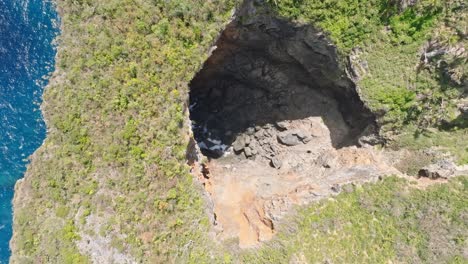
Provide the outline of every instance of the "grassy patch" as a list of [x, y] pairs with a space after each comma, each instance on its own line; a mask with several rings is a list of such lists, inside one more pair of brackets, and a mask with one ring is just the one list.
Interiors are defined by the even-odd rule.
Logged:
[[442, 152], [448, 152], [458, 158], [457, 162], [460, 164], [468, 164], [468, 146], [466, 143], [468, 140], [468, 129], [462, 129], [450, 131], [428, 130], [423, 131], [419, 130], [414, 127], [408, 127], [405, 131], [398, 136], [398, 138], [389, 146], [400, 148], [406, 148], [416, 150], [426, 148], [429, 146], [439, 150]]
[[466, 247], [465, 233], [468, 227], [466, 221], [468, 190], [468, 177], [462, 177], [452, 180], [449, 184], [433, 186], [426, 190], [415, 189], [411, 184], [401, 179], [390, 177], [379, 183], [357, 187], [353, 192], [340, 194], [336, 199], [327, 200], [300, 210], [297, 216], [285, 223], [277, 239], [255, 252], [248, 253], [243, 256], [246, 263], [287, 263], [291, 260], [302, 261], [309, 263], [322, 263], [327, 261], [334, 263], [385, 263], [389, 262], [406, 263], [462, 263], [468, 260], [463, 254]]

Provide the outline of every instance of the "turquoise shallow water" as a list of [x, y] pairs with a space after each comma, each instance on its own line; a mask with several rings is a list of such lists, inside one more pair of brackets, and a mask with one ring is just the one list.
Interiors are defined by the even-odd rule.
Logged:
[[46, 84], [44, 77], [53, 70], [55, 51], [52, 42], [58, 32], [58, 18], [53, 4], [48, 0], [0, 0], [0, 264], [8, 263], [10, 252], [8, 244], [12, 234], [12, 209], [11, 204], [15, 182], [24, 175], [27, 163], [27, 157], [33, 153], [41, 144], [45, 137], [45, 125], [39, 107], [43, 89]]

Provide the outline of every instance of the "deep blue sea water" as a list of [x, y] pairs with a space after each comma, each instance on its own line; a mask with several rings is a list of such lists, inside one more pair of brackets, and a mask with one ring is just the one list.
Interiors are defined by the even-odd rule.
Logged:
[[53, 70], [55, 53], [53, 41], [58, 32], [58, 18], [54, 5], [48, 0], [0, 0], [0, 264], [8, 263], [10, 254], [9, 243], [12, 233], [12, 209], [11, 205], [15, 182], [24, 175], [27, 163], [27, 159], [43, 142], [46, 132], [45, 125], [39, 108], [43, 89], [47, 82], [43, 77], [47, 75]]

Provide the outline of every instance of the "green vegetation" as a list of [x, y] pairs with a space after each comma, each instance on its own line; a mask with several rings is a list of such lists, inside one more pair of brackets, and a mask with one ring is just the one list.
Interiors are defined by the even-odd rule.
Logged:
[[405, 132], [398, 136], [398, 140], [397, 140], [389, 146], [396, 148], [405, 148], [415, 150], [423, 149], [428, 146], [437, 146], [443, 150], [449, 151], [458, 158], [458, 162], [461, 164], [468, 164], [468, 146], [466, 143], [468, 132], [464, 129], [449, 131], [443, 131], [431, 130], [419, 132], [417, 128], [412, 127], [408, 127]]
[[[166, 0], [111, 0], [107, 1], [75, 0], [57, 0], [63, 26], [55, 76], [44, 95], [44, 109], [49, 128], [47, 140], [35, 154], [15, 203], [15, 232], [13, 245], [14, 263], [88, 263], [88, 258], [79, 252], [76, 244], [84, 234], [95, 234], [110, 240], [115, 248], [144, 263], [165, 263], [170, 260], [176, 263], [227, 263], [242, 257], [246, 262], [279, 263], [290, 257], [315, 261], [329, 259], [336, 263], [358, 261], [374, 263], [386, 260], [463, 263], [461, 249], [466, 248], [463, 233], [466, 229], [466, 177], [427, 191], [412, 190], [406, 183], [392, 178], [376, 185], [367, 186], [302, 210], [295, 230], [281, 232], [276, 241], [254, 252], [243, 252], [242, 256], [234, 255], [212, 241], [207, 234], [211, 224], [204, 212], [204, 202], [185, 164], [185, 153], [188, 142], [185, 104], [187, 100], [188, 83], [207, 58], [209, 48], [230, 18], [232, 10], [240, 1]], [[462, 41], [457, 34], [464, 17], [458, 1], [419, 1], [418, 5], [402, 10], [391, 1], [375, 0], [361, 1], [277, 0], [271, 2], [279, 14], [303, 23], [313, 23], [323, 28], [337, 45], [343, 55], [352, 52], [353, 47], [360, 46], [364, 52], [362, 58], [369, 63], [369, 72], [358, 82], [369, 105], [375, 111], [385, 110], [382, 120], [387, 130], [398, 129], [404, 133], [394, 144], [410, 144], [418, 149], [433, 145], [444, 147], [461, 157], [461, 162], [468, 162], [466, 147], [467, 137], [466, 127], [460, 122], [445, 131], [419, 133], [419, 139], [413, 140], [422, 125], [433, 126], [455, 107], [449, 103], [440, 108], [440, 102], [460, 97], [459, 85], [448, 80], [441, 69], [432, 62], [420, 71], [416, 70], [421, 48], [431, 33], [438, 32], [435, 39], [452, 46]], [[449, 67], [462, 77], [466, 75], [466, 65], [449, 55], [443, 55]], [[101, 225], [97, 226], [91, 218], [98, 219]], [[425, 99], [418, 99], [422, 93]]]
[[292, 219], [286, 224], [276, 240], [266, 245], [257, 252], [252, 252], [243, 256], [246, 263], [289, 263], [291, 259], [305, 263], [322, 263], [326, 262], [337, 263], [466, 263], [465, 249], [467, 245], [466, 234], [468, 224], [465, 218], [468, 208], [467, 204], [468, 194], [468, 177], [456, 178], [449, 183], [433, 186], [425, 190], [416, 189], [412, 184], [395, 177], [390, 177], [379, 183], [356, 187], [353, 191], [341, 194], [336, 198], [321, 202], [299, 211], [299, 220]]
[[[468, 64], [465, 53], [454, 51], [461, 48], [467, 49], [468, 43], [466, 39], [468, 18], [467, 8], [459, 0], [426, 0], [414, 1], [413, 6], [406, 1], [372, 0], [359, 1], [355, 0], [334, 1], [330, 0], [321, 1], [309, 0], [279, 0], [270, 2], [281, 15], [301, 23], [312, 23], [323, 29], [337, 45], [342, 54], [359, 54], [359, 62], [365, 62], [364, 71], [358, 82], [363, 98], [374, 112], [382, 114], [379, 122], [382, 126], [382, 134], [395, 145], [401, 145], [411, 137], [415, 140], [425, 136], [427, 128], [440, 128], [429, 140], [419, 140], [418, 148], [438, 147], [442, 150], [457, 155], [459, 163], [466, 163], [466, 144], [458, 145], [454, 143], [451, 134], [441, 129], [445, 124], [462, 131], [456, 132], [462, 141], [468, 142], [468, 136], [466, 119], [457, 114], [456, 104], [460, 98], [466, 97], [466, 79], [468, 75]], [[445, 53], [424, 59], [423, 50], [428, 52], [439, 49]]]
[[[44, 95], [44, 110], [50, 131], [43, 147], [36, 153], [29, 170], [25, 184], [29, 195], [15, 205], [16, 220], [15, 225], [16, 257], [19, 262], [69, 263], [86, 262], [86, 258], [81, 257], [76, 245], [83, 233], [97, 233], [113, 241], [113, 245], [121, 245], [120, 250], [130, 254], [137, 260], [145, 259], [153, 264], [171, 258], [191, 259], [195, 261], [211, 257], [208, 252], [212, 246], [206, 235], [209, 223], [203, 209], [204, 205], [185, 164], [185, 151], [188, 144], [185, 105], [188, 91], [187, 84], [207, 57], [209, 48], [229, 19], [234, 5], [232, 1], [137, 1], [130, 0], [114, 1], [72, 1], [65, 0], [57, 2], [62, 18], [63, 30], [58, 42], [60, 46], [57, 62], [57, 73]], [[91, 216], [100, 219], [104, 226], [95, 226], [87, 220]]]
[[410, 6], [404, 10], [401, 10], [400, 1], [378, 0], [367, 0], [363, 1], [351, 0], [338, 1], [328, 0], [323, 1], [311, 0], [281, 0], [279, 1], [271, 1], [281, 15], [298, 21], [298, 22], [315, 24], [319, 26], [329, 33], [331, 37], [342, 51], [348, 52], [353, 48], [373, 40], [373, 35], [382, 30], [382, 26], [389, 26], [391, 31], [391, 36], [394, 43], [409, 43], [417, 39], [424, 37], [444, 8], [444, 1], [436, 1], [428, 0], [418, 1], [418, 5]]

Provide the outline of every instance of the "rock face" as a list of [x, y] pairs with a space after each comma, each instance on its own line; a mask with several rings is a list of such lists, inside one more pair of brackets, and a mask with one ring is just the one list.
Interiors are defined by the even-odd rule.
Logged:
[[357, 149], [355, 146], [361, 137], [368, 145], [375, 129], [374, 116], [363, 106], [353, 82], [340, 66], [335, 48], [320, 32], [311, 27], [296, 26], [274, 17], [269, 10], [248, 0], [238, 12], [237, 16], [221, 35], [211, 56], [191, 83], [190, 98], [190, 114], [194, 136], [203, 154], [213, 159], [204, 165], [199, 177], [211, 197], [218, 235], [221, 239], [238, 238], [241, 247], [248, 247], [271, 238], [280, 219], [294, 204], [303, 204], [337, 192], [342, 184], [358, 181], [366, 181], [374, 179], [383, 173], [396, 172], [379, 160], [379, 156], [370, 149]]
[[[213, 212], [216, 216], [215, 225], [218, 237], [222, 240], [237, 238], [241, 247], [255, 246], [260, 242], [271, 239], [282, 219], [294, 205], [303, 205], [338, 193], [345, 185], [377, 180], [381, 176], [400, 173], [387, 164], [379, 151], [372, 148], [345, 147], [337, 150], [333, 147], [330, 130], [320, 117], [309, 117], [304, 119], [288, 121], [281, 129], [270, 124], [261, 128], [253, 135], [249, 136], [250, 142], [244, 139], [249, 135], [241, 134], [235, 141], [236, 151], [208, 162], [208, 176], [202, 174], [199, 178], [203, 183], [213, 202]], [[315, 135], [308, 137], [303, 135]]]
[[[361, 101], [352, 80], [347, 77], [345, 70], [341, 68], [335, 48], [322, 33], [310, 26], [297, 26], [273, 16], [266, 8], [249, 1], [237, 12], [236, 18], [222, 33], [211, 56], [205, 63], [203, 68], [192, 81], [190, 87], [190, 111], [195, 137], [205, 155], [216, 158], [222, 155], [230, 146], [234, 146], [234, 151], [239, 152], [243, 145], [248, 145], [247, 138], [240, 138], [236, 136], [245, 132], [250, 138], [259, 137], [257, 129], [269, 124], [279, 124], [283, 121], [301, 119], [313, 116], [321, 116], [330, 129], [333, 146], [338, 147], [354, 145], [364, 131], [371, 133], [375, 132], [375, 122], [374, 117]], [[278, 139], [287, 145], [302, 144], [309, 139], [308, 135], [292, 134], [279, 135]]]
[[[252, 1], [246, 1], [239, 11], [237, 16], [221, 35], [211, 56], [190, 84], [190, 114], [194, 136], [202, 153], [210, 158], [199, 170], [194, 170], [208, 193], [213, 206], [213, 221], [220, 239], [238, 239], [240, 247], [250, 247], [272, 238], [283, 217], [296, 205], [303, 205], [353, 188], [349, 185], [375, 180], [386, 175], [401, 175], [383, 151], [372, 146], [383, 143], [376, 133], [375, 118], [360, 100], [355, 85], [346, 72], [356, 80], [368, 73], [367, 64], [359, 58], [360, 51], [356, 49], [347, 64], [352, 68], [344, 70], [341, 66], [334, 48], [322, 33], [311, 27], [296, 26], [277, 18], [268, 10]], [[452, 167], [424, 168], [421, 173], [430, 178], [444, 177], [453, 174]]]

